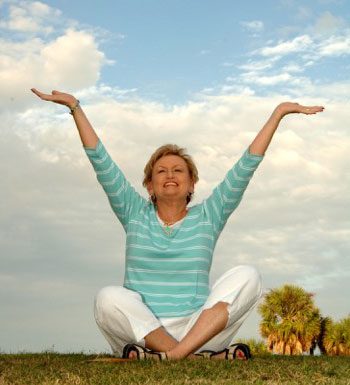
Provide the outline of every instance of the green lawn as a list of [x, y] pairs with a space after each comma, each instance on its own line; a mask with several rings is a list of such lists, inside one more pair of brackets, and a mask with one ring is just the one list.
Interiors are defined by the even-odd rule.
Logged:
[[259, 356], [248, 362], [239, 361], [189, 360], [157, 363], [152, 361], [142, 362], [112, 363], [100, 363], [88, 362], [93, 357], [81, 354], [70, 354], [43, 353], [39, 354], [18, 354], [14, 355], [4, 354], [0, 355], [0, 385], [16, 384], [55, 385], [71, 384], [75, 385], [86, 384], [99, 384], [103, 385], [116, 384], [128, 385], [149, 384], [172, 384], [176, 385], [185, 384], [231, 384], [332, 384], [337, 385], [350, 384], [350, 357], [299, 357]]

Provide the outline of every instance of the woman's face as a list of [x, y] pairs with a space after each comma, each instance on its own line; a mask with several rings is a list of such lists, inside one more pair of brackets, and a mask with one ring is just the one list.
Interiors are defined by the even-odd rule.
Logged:
[[152, 180], [148, 183], [147, 188], [150, 195], [154, 194], [158, 202], [162, 200], [175, 200], [180, 201], [185, 200], [189, 193], [194, 191], [194, 183], [190, 176], [189, 170], [187, 164], [184, 159], [176, 155], [166, 155], [159, 159], [154, 165], [152, 173]]

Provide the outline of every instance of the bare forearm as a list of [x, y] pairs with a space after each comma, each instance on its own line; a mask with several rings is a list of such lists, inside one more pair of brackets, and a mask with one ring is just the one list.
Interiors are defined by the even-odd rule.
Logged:
[[264, 155], [280, 122], [285, 115], [294, 113], [309, 115], [313, 115], [323, 111], [325, 107], [321, 106], [304, 106], [297, 103], [288, 102], [284, 102], [277, 106], [268, 120], [258, 134], [251, 144], [249, 148], [250, 153], [258, 155]]
[[72, 114], [82, 142], [84, 146], [84, 147], [95, 148], [97, 144], [99, 139], [97, 135], [89, 121], [86, 116], [82, 108], [79, 106]]
[[277, 107], [272, 114], [263, 127], [257, 135], [251, 144], [249, 148], [249, 153], [257, 155], [264, 155], [281, 120], [282, 120], [283, 116], [279, 111]]

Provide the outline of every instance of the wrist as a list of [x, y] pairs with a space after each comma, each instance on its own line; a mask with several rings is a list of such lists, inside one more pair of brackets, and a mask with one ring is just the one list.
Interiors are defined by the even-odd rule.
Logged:
[[284, 116], [288, 114], [288, 112], [284, 109], [282, 104], [281, 104], [277, 106], [273, 112], [273, 114], [272, 115], [277, 119], [281, 120]]
[[68, 105], [68, 106], [70, 110], [70, 114], [73, 115], [76, 110], [80, 107], [80, 101], [77, 99], [75, 99], [74, 103]]

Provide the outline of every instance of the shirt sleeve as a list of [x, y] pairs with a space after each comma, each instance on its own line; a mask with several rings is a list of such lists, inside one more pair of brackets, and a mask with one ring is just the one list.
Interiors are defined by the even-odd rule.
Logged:
[[146, 203], [146, 199], [139, 195], [127, 180], [120, 169], [113, 161], [100, 140], [99, 140], [95, 148], [83, 147], [96, 173], [97, 179], [106, 193], [111, 207], [126, 231], [127, 229], [127, 225], [131, 217], [135, 215], [141, 208]]
[[243, 153], [242, 156], [229, 172], [226, 175], [224, 180], [214, 189], [212, 193], [203, 203], [208, 216], [214, 226], [214, 230], [217, 236], [220, 234], [229, 217], [239, 204], [248, 185], [254, 173], [264, 156], [251, 154], [250, 155], [249, 148]]

